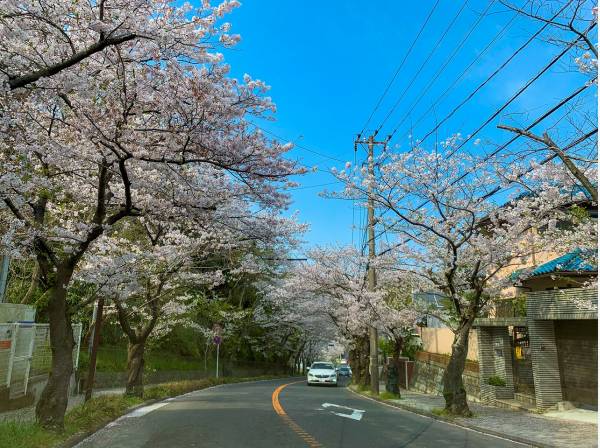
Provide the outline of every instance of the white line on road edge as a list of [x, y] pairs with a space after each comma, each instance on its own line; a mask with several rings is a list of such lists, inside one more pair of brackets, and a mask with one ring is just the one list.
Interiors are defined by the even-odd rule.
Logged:
[[352, 411], [352, 413], [350, 414], [341, 413], [330, 411], [333, 414], [338, 416], [352, 419], [357, 421], [361, 420], [365, 412], [364, 410], [355, 409], [348, 407], [334, 404], [330, 403], [322, 403], [322, 407], [326, 409], [331, 407], [343, 409]]
[[489, 433], [469, 427], [449, 422], [444, 420], [438, 419], [412, 411], [408, 409], [395, 406], [358, 393], [353, 390], [349, 388], [345, 388], [353, 394], [361, 398], [369, 400], [384, 406], [386, 406], [401, 412], [402, 411], [409, 412], [414, 415], [427, 419], [431, 420], [435, 420], [441, 423], [445, 424], [487, 436], [507, 441], [524, 446], [529, 447], [535, 446], [531, 444], [519, 441], [512, 439]]
[[141, 417], [155, 410], [167, 405], [169, 403], [165, 402], [160, 402], [151, 405], [139, 408], [124, 416], [122, 417], [128, 418], [137, 417]]
[[141, 407], [136, 409], [129, 413], [124, 415], [109, 423], [104, 428], [110, 428], [118, 425], [126, 419], [129, 418], [138, 418], [143, 416], [170, 403], [164, 401], [150, 405]]

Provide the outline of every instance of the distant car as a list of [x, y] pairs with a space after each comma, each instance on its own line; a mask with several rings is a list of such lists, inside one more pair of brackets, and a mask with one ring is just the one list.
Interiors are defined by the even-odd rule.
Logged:
[[337, 385], [337, 372], [335, 367], [333, 363], [327, 362], [314, 362], [309, 369], [307, 375], [307, 385], [322, 384]]
[[348, 377], [348, 378], [352, 377], [352, 373], [351, 368], [347, 365], [342, 365], [338, 367], [338, 376], [343, 377]]

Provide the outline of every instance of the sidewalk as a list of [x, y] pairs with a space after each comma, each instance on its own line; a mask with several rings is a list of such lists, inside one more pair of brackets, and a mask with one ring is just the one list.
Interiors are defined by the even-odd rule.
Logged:
[[[475, 416], [471, 418], [464, 418], [444, 419], [469, 428], [541, 447], [597, 447], [597, 424], [563, 419], [559, 416], [549, 416], [505, 409], [470, 402], [469, 406]], [[430, 395], [401, 389], [401, 400], [386, 400], [387, 403], [422, 414], [431, 415], [434, 408], [444, 409], [444, 400], [442, 396]]]
[[[0, 421], [35, 421], [35, 406], [31, 406], [15, 410], [0, 413]], [[124, 393], [125, 388], [113, 388], [111, 389], [106, 389], [94, 390], [93, 396], [120, 394]], [[84, 394], [78, 395], [70, 396], [68, 402], [67, 411], [84, 402]]]

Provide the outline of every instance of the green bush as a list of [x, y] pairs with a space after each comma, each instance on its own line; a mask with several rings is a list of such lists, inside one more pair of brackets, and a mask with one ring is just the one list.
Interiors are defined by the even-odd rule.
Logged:
[[400, 399], [400, 396], [401, 395], [392, 393], [393, 392], [384, 391], [379, 394], [379, 398], [384, 400], [399, 399]]
[[502, 387], [506, 386], [506, 381], [502, 378], [496, 375], [489, 377], [487, 381], [487, 384], [495, 386], [502, 386]]

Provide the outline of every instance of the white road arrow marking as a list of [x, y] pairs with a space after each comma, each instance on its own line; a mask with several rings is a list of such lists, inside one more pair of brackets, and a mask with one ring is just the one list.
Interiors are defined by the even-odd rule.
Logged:
[[328, 403], [322, 403], [322, 407], [326, 409], [329, 408], [335, 408], [347, 410], [352, 411], [351, 414], [335, 412], [330, 410], [331, 413], [338, 416], [353, 419], [359, 421], [361, 420], [365, 412], [364, 410], [354, 409], [349, 407]]

